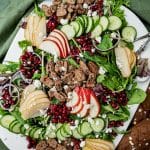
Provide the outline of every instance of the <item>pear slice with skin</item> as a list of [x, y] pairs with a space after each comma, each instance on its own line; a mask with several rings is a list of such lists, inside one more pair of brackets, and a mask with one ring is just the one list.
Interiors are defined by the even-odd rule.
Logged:
[[34, 33], [35, 41], [35, 45], [39, 48], [40, 45], [44, 39], [45, 36], [46, 38], [46, 21], [45, 17], [42, 17], [40, 20], [38, 25], [35, 31], [34, 30], [35, 35]]
[[27, 98], [23, 104], [21, 105], [20, 110], [21, 111], [25, 110], [31, 103], [35, 103], [40, 99], [47, 98], [47, 95], [43, 94], [38, 94], [40, 95], [35, 95], [37, 96], [30, 98], [32, 99]]
[[[40, 113], [41, 110], [44, 110], [48, 108], [50, 103], [48, 102], [44, 102], [40, 103], [36, 105], [34, 105], [25, 111], [21, 113], [23, 119], [26, 120], [33, 117], [34, 116], [35, 118], [35, 115]], [[39, 116], [38, 114], [37, 116]]]
[[98, 143], [90, 142], [86, 143], [87, 146], [93, 150], [111, 150], [107, 145]]
[[87, 141], [88, 142], [101, 143], [108, 145], [112, 150], [114, 149], [114, 144], [112, 142], [100, 139], [86, 139]]
[[[24, 38], [29, 41], [30, 41], [29, 26], [28, 24], [27, 24], [26, 29], [24, 31]], [[29, 16], [27, 19], [27, 22], [29, 21]]]
[[39, 23], [41, 19], [41, 17], [37, 15], [34, 16], [33, 25], [33, 29], [32, 38], [33, 42], [32, 40], [33, 46], [36, 46], [36, 31], [39, 25]]
[[38, 97], [35, 99], [30, 100], [32, 101], [28, 101], [28, 103], [27, 103], [21, 107], [22, 108], [18, 110], [20, 110], [20, 112], [26, 111], [27, 109], [31, 109], [29, 108], [31, 107], [38, 104], [42, 102], [49, 102], [49, 99], [46, 97], [47, 98], [43, 97]]
[[92, 149], [86, 146], [84, 148], [83, 146], [83, 150], [92, 150]]

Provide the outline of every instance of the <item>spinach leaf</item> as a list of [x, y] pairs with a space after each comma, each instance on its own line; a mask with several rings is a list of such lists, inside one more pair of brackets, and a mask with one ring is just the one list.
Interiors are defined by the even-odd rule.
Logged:
[[130, 105], [134, 104], [138, 104], [142, 103], [145, 99], [146, 97], [146, 93], [141, 89], [138, 88], [134, 89], [134, 90], [129, 98], [128, 104]]
[[51, 104], [59, 104], [60, 102], [58, 99], [54, 98], [51, 100]]
[[107, 35], [104, 35], [102, 40], [101, 43], [98, 44], [97, 47], [103, 50], [106, 50], [112, 47], [113, 45], [113, 43], [112, 42], [109, 34], [105, 34]]

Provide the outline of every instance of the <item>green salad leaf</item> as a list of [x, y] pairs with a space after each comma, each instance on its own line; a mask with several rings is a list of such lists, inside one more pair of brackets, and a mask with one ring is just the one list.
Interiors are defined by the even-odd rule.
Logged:
[[38, 16], [43, 17], [45, 16], [45, 14], [43, 10], [38, 6], [38, 0], [35, 0], [34, 9], [34, 11]]
[[136, 104], [140, 104], [141, 103], [145, 100], [146, 96], [146, 92], [145, 92], [141, 89], [138, 88], [134, 89], [134, 90], [129, 98], [128, 105]]
[[68, 60], [69, 64], [77, 68], [79, 68], [79, 64], [77, 64], [77, 62], [72, 58], [68, 58]]
[[24, 41], [20, 41], [18, 42], [19, 46], [22, 50], [26, 50], [28, 46], [32, 46], [31, 42], [26, 40], [22, 40]]
[[15, 62], [9, 62], [6, 64], [0, 64], [0, 73], [7, 73], [9, 71], [10, 72], [14, 72], [18, 70], [19, 68], [19, 63]]
[[102, 39], [101, 43], [98, 44], [97, 47], [103, 50], [106, 50], [112, 47], [113, 45], [113, 43], [112, 42], [109, 34], [107, 34], [103, 36]]

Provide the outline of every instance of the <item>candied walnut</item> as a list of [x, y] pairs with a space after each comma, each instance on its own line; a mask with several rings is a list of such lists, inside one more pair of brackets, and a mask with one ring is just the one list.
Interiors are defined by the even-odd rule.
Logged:
[[63, 92], [59, 92], [55, 91], [54, 93], [54, 97], [60, 101], [66, 101], [67, 97]]
[[58, 144], [57, 148], [54, 150], [67, 150], [65, 146]]
[[42, 76], [44, 77], [41, 77], [40, 81], [46, 86], [50, 88], [53, 87], [54, 83], [54, 81], [47, 76]]
[[54, 71], [55, 67], [55, 65], [53, 61], [51, 61], [47, 63], [46, 68], [46, 72], [49, 73]]
[[36, 149], [37, 150], [43, 150], [47, 149], [48, 145], [46, 142], [47, 141], [41, 141], [37, 144]]
[[87, 78], [86, 77], [84, 73], [81, 69], [77, 69], [74, 71], [75, 75], [75, 80], [80, 81], [78, 82], [83, 81]]
[[71, 4], [75, 4], [76, 2], [76, 0], [66, 0], [66, 3]]
[[47, 140], [47, 142], [49, 146], [50, 147], [54, 149], [56, 148], [58, 143], [57, 142], [55, 139], [51, 139]]
[[88, 65], [89, 70], [93, 73], [96, 74], [98, 74], [99, 68], [95, 63], [91, 62], [89, 62]]
[[87, 76], [90, 72], [89, 69], [85, 63], [86, 62], [80, 61], [80, 67], [82, 71], [83, 69], [83, 71]]
[[66, 15], [67, 13], [67, 11], [64, 5], [60, 5], [57, 9], [56, 14], [56, 16], [61, 17]]

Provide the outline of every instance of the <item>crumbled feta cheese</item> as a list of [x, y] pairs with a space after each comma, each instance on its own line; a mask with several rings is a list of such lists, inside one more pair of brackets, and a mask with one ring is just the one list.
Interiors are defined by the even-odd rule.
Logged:
[[94, 120], [90, 117], [88, 117], [88, 122], [92, 124], [94, 124]]
[[72, 146], [74, 146], [74, 143], [72, 142], [69, 144]]
[[112, 132], [112, 128], [107, 128], [105, 132], [107, 133], [111, 133]]
[[62, 70], [60, 71], [66, 71], [66, 68], [64, 67], [59, 68]]
[[101, 43], [101, 39], [102, 40], [101, 36], [99, 36], [94, 39], [99, 43]]
[[78, 56], [83, 57], [83, 54], [81, 53], [78, 54], [80, 55]]
[[70, 87], [68, 85], [64, 85], [64, 89], [68, 89]]
[[61, 140], [58, 140], [59, 145], [61, 142]]
[[88, 4], [86, 3], [84, 3], [83, 6], [84, 9], [87, 9], [88, 8]]
[[36, 88], [40, 88], [41, 87], [41, 83], [40, 80], [34, 80], [33, 84]]
[[84, 147], [85, 145], [85, 141], [81, 141], [80, 146], [80, 147]]
[[92, 12], [92, 16], [96, 16], [97, 15], [97, 11], [93, 11], [95, 12]]
[[29, 125], [28, 124], [24, 124], [24, 128], [27, 129], [29, 129]]
[[111, 34], [111, 38], [117, 38], [117, 33], [116, 32], [112, 32]]
[[99, 135], [94, 136], [97, 138], [99, 138]]
[[60, 19], [60, 23], [63, 25], [67, 24], [68, 23], [68, 19]]
[[68, 92], [67, 96], [68, 96], [69, 99], [72, 99], [72, 92]]
[[52, 86], [54, 87], [49, 90], [53, 92], [57, 91], [55, 86]]
[[91, 51], [93, 53], [97, 50], [94, 48], [92, 48]]
[[81, 115], [79, 114], [76, 115], [79, 117], [81, 117]]
[[104, 67], [100, 67], [99, 70], [99, 74], [103, 75], [107, 72], [102, 68]]
[[90, 10], [88, 10], [87, 15], [87, 16], [91, 16], [92, 15], [92, 11]]
[[100, 123], [97, 119], [96, 121], [96, 126], [99, 126], [100, 124]]
[[33, 47], [32, 46], [28, 46], [27, 49], [28, 52], [33, 52]]
[[75, 120], [75, 125], [77, 126], [79, 124], [79, 120]]
[[105, 118], [108, 116], [106, 114], [102, 114], [102, 118], [106, 119]]

